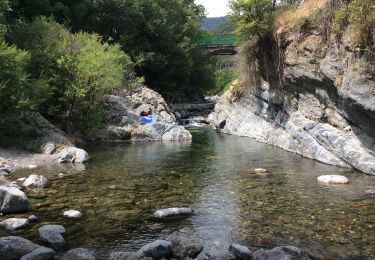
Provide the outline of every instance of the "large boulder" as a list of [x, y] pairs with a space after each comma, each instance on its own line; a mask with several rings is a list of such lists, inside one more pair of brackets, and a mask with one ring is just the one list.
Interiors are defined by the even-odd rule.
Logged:
[[4, 220], [0, 222], [0, 225], [5, 227], [6, 230], [13, 231], [24, 228], [24, 227], [28, 226], [29, 222], [29, 220], [28, 219], [20, 218], [11, 218]]
[[20, 260], [53, 260], [56, 254], [56, 252], [52, 249], [44, 247], [40, 247], [23, 256], [22, 257]]
[[44, 225], [38, 229], [40, 240], [48, 246], [56, 250], [58, 250], [62, 249], [65, 243], [65, 241], [62, 235], [64, 232], [65, 234], [65, 229], [63, 226], [59, 225]]
[[60, 153], [60, 157], [58, 160], [59, 163], [83, 163], [88, 161], [89, 160], [89, 156], [87, 152], [85, 150], [74, 147], [70, 147], [63, 149]]
[[65, 254], [63, 256], [60, 260], [96, 260], [97, 258], [96, 252], [93, 250], [88, 249], [84, 248], [76, 248], [71, 250], [70, 250]]
[[34, 243], [29, 240], [20, 237], [12, 236], [7, 236], [9, 237], [4, 237], [0, 238], [0, 259], [9, 260], [18, 260], [23, 256], [31, 252], [41, 246]]
[[32, 174], [24, 181], [22, 185], [27, 188], [32, 189], [39, 188], [43, 188], [46, 186], [47, 182], [47, 180], [44, 176], [40, 175]]
[[28, 199], [24, 192], [23, 192], [19, 189], [16, 187], [5, 185], [1, 185], [0, 188], [0, 212], [3, 213], [12, 213], [25, 211], [29, 209], [30, 204]]
[[191, 140], [192, 138], [192, 136], [189, 131], [187, 131], [184, 127], [176, 125], [174, 125], [168, 129], [163, 133], [162, 138], [163, 141], [180, 141]]
[[284, 246], [280, 247], [277, 247], [270, 250], [263, 250], [265, 249], [258, 250], [253, 253], [252, 259], [255, 260], [311, 260], [311, 258], [308, 253], [301, 249], [293, 246]]
[[195, 241], [192, 240], [187, 238], [176, 236], [171, 236], [166, 239], [171, 242], [172, 246], [172, 249], [173, 257], [176, 257], [178, 259], [193, 259], [197, 257], [203, 249], [203, 245], [200, 244]]
[[170, 241], [162, 240], [157, 240], [153, 242], [148, 244], [147, 244], [140, 249], [138, 252], [144, 256], [153, 258], [154, 259], [169, 258], [172, 254], [172, 245]]
[[[167, 104], [160, 94], [144, 86], [138, 86], [130, 90], [123, 91], [115, 95], [108, 95], [104, 97], [103, 102], [108, 111], [107, 118], [107, 124], [105, 128], [99, 132], [97, 138], [104, 140], [112, 140], [121, 141], [125, 140], [140, 141], [157, 141], [166, 140], [170, 141], [191, 140], [191, 136], [189, 132], [176, 124], [176, 119], [169, 109]], [[139, 121], [141, 112], [148, 112], [152, 114], [154, 118], [152, 123], [142, 124]]]

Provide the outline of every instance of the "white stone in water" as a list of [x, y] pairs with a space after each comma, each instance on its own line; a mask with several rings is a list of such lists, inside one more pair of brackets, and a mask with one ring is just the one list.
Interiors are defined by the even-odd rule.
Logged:
[[325, 184], [345, 184], [349, 183], [349, 181], [345, 176], [339, 175], [322, 175], [317, 178], [318, 182]]
[[156, 218], [165, 218], [182, 216], [191, 214], [193, 213], [192, 209], [185, 207], [181, 207], [183, 208], [172, 208], [162, 209], [155, 212], [154, 212], [153, 216]]
[[69, 211], [65, 211], [63, 214], [64, 217], [67, 218], [76, 218], [74, 219], [82, 217], [82, 213], [80, 211], [74, 210], [67, 210]]
[[10, 218], [5, 220], [1, 222], [0, 221], [0, 225], [5, 227], [6, 230], [8, 230], [12, 231], [20, 229], [27, 226], [28, 224], [28, 219], [14, 218]]
[[22, 182], [23, 182], [28, 178], [21, 178], [17, 179], [17, 181]]
[[63, 173], [59, 173], [58, 175], [60, 178], [64, 177], [64, 174]]
[[254, 168], [254, 172], [258, 173], [262, 173], [267, 172], [267, 170], [263, 168]]
[[37, 165], [28, 165], [27, 168], [29, 169], [33, 169], [37, 168]]
[[47, 180], [44, 176], [40, 175], [32, 174], [24, 181], [23, 186], [29, 188], [42, 188], [47, 184]]

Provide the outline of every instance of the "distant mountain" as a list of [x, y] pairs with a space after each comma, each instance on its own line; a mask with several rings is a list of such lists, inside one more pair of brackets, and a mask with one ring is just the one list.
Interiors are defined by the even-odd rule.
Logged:
[[206, 18], [203, 22], [201, 29], [204, 30], [211, 30], [216, 27], [227, 22], [231, 20], [230, 18], [224, 17], [209, 17], [211, 18]]

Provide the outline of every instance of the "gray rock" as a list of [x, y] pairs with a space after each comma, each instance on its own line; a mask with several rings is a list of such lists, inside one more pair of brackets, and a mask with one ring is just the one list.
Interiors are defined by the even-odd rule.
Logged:
[[25, 227], [29, 225], [28, 219], [14, 218], [10, 218], [0, 222], [0, 225], [5, 227], [6, 230], [13, 231], [24, 228]]
[[366, 190], [364, 193], [364, 196], [369, 197], [375, 197], [375, 189], [368, 189], [370, 190]]
[[37, 248], [41, 246], [35, 244], [31, 241], [20, 237], [12, 236], [7, 236], [9, 237], [4, 237], [0, 238], [0, 259], [9, 260], [17, 260], [21, 258], [22, 256], [27, 254], [31, 252]]
[[231, 252], [239, 259], [245, 259], [243, 260], [250, 259], [251, 259], [252, 255], [252, 252], [245, 246], [240, 245], [236, 244], [232, 244], [231, 246], [230, 244], [229, 251]]
[[25, 211], [29, 209], [30, 204], [28, 199], [24, 192], [23, 192], [16, 187], [12, 186], [8, 186], [2, 185], [0, 187], [0, 212], [3, 213], [12, 213]]
[[158, 219], [165, 219], [186, 217], [192, 214], [193, 212], [193, 210], [189, 208], [185, 207], [181, 207], [183, 208], [170, 208], [157, 210], [157, 211], [153, 213], [153, 217], [157, 218]]
[[89, 160], [89, 156], [87, 152], [85, 150], [74, 147], [70, 147], [63, 149], [60, 153], [60, 157], [58, 160], [59, 163], [83, 163], [88, 161]]
[[62, 249], [65, 243], [64, 239], [62, 235], [64, 232], [65, 234], [65, 229], [63, 226], [59, 225], [44, 225], [38, 229], [40, 240], [46, 244], [48, 246], [56, 250], [58, 250]]
[[172, 243], [172, 248], [173, 256], [177, 258], [178, 259], [190, 258], [194, 258], [198, 256], [203, 249], [202, 245], [192, 240], [183, 237], [175, 236], [171, 236], [166, 239]]
[[56, 151], [56, 147], [54, 143], [50, 142], [48, 142], [46, 143], [41, 146], [41, 151], [42, 149], [43, 154], [52, 154]]
[[151, 260], [154, 258], [150, 257], [147, 257], [138, 252], [114, 252], [112, 253], [111, 253], [108, 259], [109, 260]]
[[164, 257], [169, 258], [172, 254], [172, 246], [171, 242], [164, 240], [157, 240], [144, 246], [139, 250], [139, 253], [147, 257], [150, 257], [154, 259], [160, 259]]
[[32, 174], [24, 181], [22, 185], [27, 188], [33, 189], [38, 188], [44, 188], [46, 185], [47, 184], [47, 180], [44, 176], [40, 175]]
[[77, 248], [75, 249], [69, 250], [68, 252], [64, 254], [60, 260], [96, 260], [97, 258], [96, 252], [93, 250], [88, 249], [84, 248]]
[[[101, 131], [99, 131], [98, 138], [104, 140], [117, 140], [121, 141], [130, 139], [135, 142], [152, 141], [176, 141], [191, 140], [191, 136], [189, 132], [176, 124], [176, 120], [162, 96], [154, 91], [143, 86], [138, 86], [131, 90], [124, 91], [116, 96], [114, 95], [107, 95], [103, 98], [103, 102], [108, 111], [107, 118], [108, 122], [105, 128]], [[153, 123], [148, 124], [141, 124], [139, 121], [141, 112], [151, 112], [154, 117]]]
[[29, 221], [32, 222], [37, 222], [38, 221], [38, 217], [34, 215], [30, 215], [28, 218]]
[[52, 249], [44, 247], [40, 247], [23, 256], [22, 257], [20, 260], [53, 260], [56, 254], [56, 252]]
[[277, 247], [270, 250], [263, 250], [263, 249], [255, 251], [253, 254], [253, 260], [311, 260], [311, 259], [308, 253], [303, 250], [293, 246], [284, 246], [282, 247]]
[[192, 140], [192, 136], [189, 131], [187, 131], [184, 127], [175, 125], [176, 126], [173, 126], [163, 133], [162, 138], [162, 140], [167, 141], [181, 141]]

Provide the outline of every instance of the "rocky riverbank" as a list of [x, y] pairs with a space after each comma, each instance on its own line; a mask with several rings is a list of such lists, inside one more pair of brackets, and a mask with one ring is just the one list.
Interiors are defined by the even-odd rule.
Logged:
[[362, 53], [353, 48], [349, 38], [349, 32], [345, 32], [342, 37], [332, 34], [327, 37], [320, 29], [307, 24], [303, 29], [283, 27], [276, 31], [274, 35], [263, 39], [259, 46], [268, 46], [259, 50], [256, 61], [251, 67], [255, 70], [244, 72], [245, 76], [233, 84], [232, 88], [223, 95], [209, 118], [210, 123], [221, 132], [254, 138], [259, 141], [271, 144], [291, 152], [332, 165], [357, 169], [365, 173], [375, 175], [375, 133], [373, 129], [375, 125], [375, 91], [374, 60], [370, 54]]

